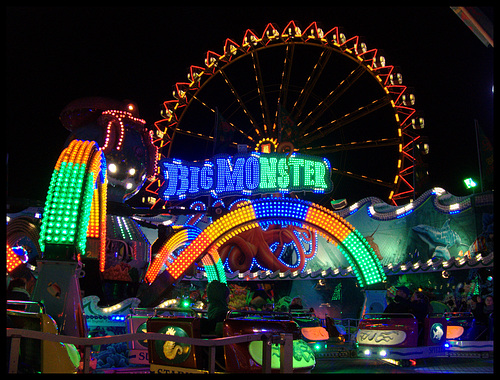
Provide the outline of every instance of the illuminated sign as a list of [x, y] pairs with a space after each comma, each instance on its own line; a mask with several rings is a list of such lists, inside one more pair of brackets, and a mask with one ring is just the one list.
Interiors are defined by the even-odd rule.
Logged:
[[254, 153], [238, 154], [234, 156], [218, 155], [208, 160], [201, 162], [189, 162], [177, 159], [168, 158], [161, 160], [159, 164], [165, 181], [160, 189], [160, 196], [166, 200], [171, 200], [197, 197], [210, 194], [215, 198], [232, 195], [247, 195], [279, 192], [286, 193], [297, 191], [310, 191], [320, 193], [326, 193], [332, 191], [331, 168], [329, 161], [325, 158], [297, 154], [275, 153]]

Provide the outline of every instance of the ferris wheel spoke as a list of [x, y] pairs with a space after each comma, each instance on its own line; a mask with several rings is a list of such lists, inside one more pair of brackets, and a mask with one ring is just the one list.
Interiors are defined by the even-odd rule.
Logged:
[[361, 65], [357, 67], [332, 91], [303, 119], [296, 125], [304, 132], [311, 128], [310, 127], [314, 125], [319, 118], [329, 109], [331, 105], [343, 95], [366, 71], [365, 66]]
[[174, 134], [178, 134], [185, 135], [195, 138], [213, 142], [214, 141], [214, 137], [212, 136], [206, 135], [196, 132], [183, 129], [174, 128], [170, 127], [173, 131]]
[[276, 125], [281, 122], [279, 117], [280, 113], [280, 109], [285, 109], [286, 105], [289, 88], [291, 72], [292, 65], [295, 45], [293, 44], [287, 44], [286, 46], [284, 63], [283, 64], [283, 69], [281, 79], [279, 94], [276, 112], [275, 117], [275, 121], [273, 125], [273, 131]]
[[[347, 191], [352, 182], [364, 181], [365, 193], [374, 188], [377, 194], [388, 191], [388, 200], [401, 202], [409, 196], [405, 191], [414, 168], [414, 158], [408, 145], [415, 141], [406, 126], [415, 109], [401, 105], [400, 98], [406, 90], [399, 76], [389, 78], [393, 67], [385, 66], [377, 49], [367, 50], [357, 36], [348, 40], [336, 27], [325, 35], [316, 30], [303, 33], [295, 29], [279, 31], [268, 26], [261, 39], [251, 31], [246, 33], [241, 46], [227, 38], [222, 55], [208, 50], [204, 66], [190, 66], [189, 83], [177, 83], [173, 100], [165, 102], [164, 129], [160, 129], [156, 143], [170, 154], [175, 138], [175, 147], [190, 140], [200, 147], [216, 144], [218, 127], [233, 128], [233, 145], [246, 142], [252, 148], [257, 148], [259, 139], [268, 138], [274, 142], [292, 143], [300, 153], [325, 157], [337, 167], [331, 170], [336, 179], [339, 192]], [[398, 99], [391, 106], [391, 96]], [[387, 172], [392, 166], [395, 176]], [[325, 204], [330, 196], [325, 195]], [[249, 43], [246, 37], [253, 37]]]
[[225, 82], [230, 89], [233, 95], [249, 120], [253, 127], [255, 132], [258, 136], [262, 136], [263, 132], [258, 125], [258, 124], [253, 116], [248, 109], [246, 105], [229, 79], [226, 73], [221, 69], [219, 71], [224, 79]]
[[255, 73], [259, 97], [260, 104], [262, 112], [262, 117], [264, 124], [264, 132], [268, 133], [267, 132], [268, 127], [271, 127], [271, 121], [270, 117], [268, 104], [266, 99], [266, 95], [264, 87], [261, 68], [257, 52], [253, 51], [251, 54], [252, 59]]
[[306, 147], [301, 149], [304, 153], [313, 155], [320, 154], [331, 153], [335, 153], [343, 151], [348, 151], [362, 149], [379, 148], [398, 145], [402, 142], [400, 138], [382, 138], [384, 139], [370, 140], [358, 142], [351, 142], [339, 144], [328, 145], [324, 145], [316, 147]]
[[378, 185], [385, 187], [392, 188], [394, 184], [389, 182], [378, 179], [372, 178], [369, 177], [364, 175], [358, 174], [332, 167], [332, 172], [334, 172], [337, 174], [348, 177], [357, 179], [363, 181]]
[[326, 124], [319, 127], [314, 131], [304, 134], [300, 142], [304, 145], [308, 145], [312, 142], [318, 139], [323, 138], [329, 134], [342, 127], [381, 108], [389, 104], [391, 100], [389, 96], [385, 96], [361, 107], [356, 110]]
[[302, 114], [304, 108], [317, 82], [325, 68], [330, 57], [333, 51], [325, 48], [321, 53], [313, 69], [299, 95], [299, 96], [294, 105], [291, 112], [292, 118], [296, 118], [298, 115]]
[[[212, 108], [203, 101], [196, 96], [191, 97], [204, 107], [213, 114], [214, 118], [214, 121], [217, 116], [217, 110], [216, 110]], [[238, 127], [236, 126], [232, 123], [228, 121], [228, 122], [234, 129], [236, 131], [244, 136], [250, 141], [254, 143], [255, 143], [255, 140], [250, 136]]]

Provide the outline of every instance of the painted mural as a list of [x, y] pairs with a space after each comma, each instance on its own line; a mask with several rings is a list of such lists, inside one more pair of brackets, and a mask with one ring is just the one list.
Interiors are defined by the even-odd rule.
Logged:
[[[493, 231], [493, 193], [488, 193], [476, 196], [457, 197], [439, 188], [427, 192], [413, 202], [405, 206], [390, 206], [375, 198], [366, 198], [338, 213], [359, 230], [374, 250], [384, 266], [392, 264], [424, 262], [435, 258], [443, 260], [462, 257], [473, 258], [479, 253], [486, 256], [493, 251], [494, 236]], [[348, 265], [345, 259], [336, 252], [336, 248], [319, 238], [316, 258], [308, 263], [307, 269], [316, 270], [322, 267], [336, 267]]]

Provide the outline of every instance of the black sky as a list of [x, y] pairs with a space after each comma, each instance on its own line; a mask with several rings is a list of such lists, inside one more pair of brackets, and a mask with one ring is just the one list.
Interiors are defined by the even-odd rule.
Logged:
[[[343, 27], [347, 36], [365, 36], [369, 46], [384, 50], [388, 64], [400, 66], [404, 76], [404, 85], [415, 87], [417, 103], [415, 107], [424, 112], [426, 127], [423, 133], [429, 137], [431, 150], [429, 158], [431, 179], [431, 186], [440, 186], [458, 196], [469, 194], [461, 181], [468, 176], [478, 177], [478, 170], [474, 126], [475, 118], [493, 144], [493, 48], [484, 46], [481, 42], [448, 7], [363, 7], [359, 8], [309, 7], [140, 7], [100, 8], [58, 7], [33, 8], [11, 7], [6, 10], [6, 93], [8, 173], [7, 191], [9, 197], [44, 200], [54, 165], [69, 134], [59, 122], [59, 112], [73, 99], [88, 96], [103, 96], [137, 101], [142, 116], [150, 126], [159, 119], [162, 102], [171, 99], [172, 85], [185, 80], [190, 65], [201, 65], [207, 50], [222, 51], [225, 38], [240, 40], [247, 28], [262, 32], [269, 21], [283, 28], [292, 18], [305, 27], [313, 21], [319, 22], [326, 31], [336, 26]], [[485, 10], [491, 20], [494, 11], [490, 8]]]

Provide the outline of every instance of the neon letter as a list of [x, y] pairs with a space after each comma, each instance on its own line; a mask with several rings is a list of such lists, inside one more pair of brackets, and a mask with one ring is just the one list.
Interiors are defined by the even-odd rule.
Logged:
[[166, 182], [168, 182], [168, 186], [163, 185], [167, 188], [163, 190], [163, 196], [166, 197], [175, 195], [177, 188], [177, 165], [165, 162], [163, 164], [163, 175], [165, 179]]
[[201, 168], [200, 181], [200, 185], [202, 189], [206, 190], [210, 190], [213, 184], [213, 177], [212, 179], [213, 174], [213, 170], [212, 166], [206, 165], [205, 165]]
[[244, 168], [245, 160], [242, 156], [236, 159], [234, 164], [234, 168], [231, 168], [230, 158], [219, 158], [216, 160], [217, 168], [217, 179], [216, 192], [219, 194], [225, 192], [236, 191], [243, 190], [243, 186]]
[[278, 180], [278, 187], [281, 189], [287, 189], [290, 183], [289, 171], [289, 167], [286, 161], [286, 158], [283, 158], [278, 161], [278, 171], [279, 175]]
[[325, 181], [326, 168], [324, 163], [322, 162], [315, 162], [314, 170], [315, 176], [315, 178], [314, 183], [316, 188], [318, 188], [327, 189], [328, 187]]
[[315, 181], [310, 177], [315, 174], [315, 162], [311, 160], [303, 160], [305, 161], [304, 174], [304, 186], [308, 187], [310, 186], [314, 186]]
[[260, 169], [258, 157], [250, 156], [247, 160], [245, 164], [245, 184], [247, 189], [250, 190], [256, 189], [259, 185], [260, 179]]
[[293, 179], [292, 186], [295, 187], [299, 187], [301, 186], [300, 179], [300, 167], [305, 165], [304, 164], [304, 159], [299, 159], [292, 157], [289, 160], [289, 165], [293, 166]]
[[199, 192], [199, 177], [200, 167], [194, 166], [189, 167], [191, 175], [190, 176], [190, 183], [189, 192], [191, 193], [195, 193]]
[[260, 160], [260, 173], [261, 171], [260, 186], [258, 187], [265, 189], [271, 189], [276, 187], [276, 171], [277, 157], [271, 157], [267, 158], [260, 155], [259, 162]]
[[186, 191], [188, 190], [189, 184], [188, 175], [189, 177], [189, 168], [184, 165], [178, 165], [180, 172], [178, 178], [180, 181], [180, 185], [176, 195], [182, 196], [185, 195]]

